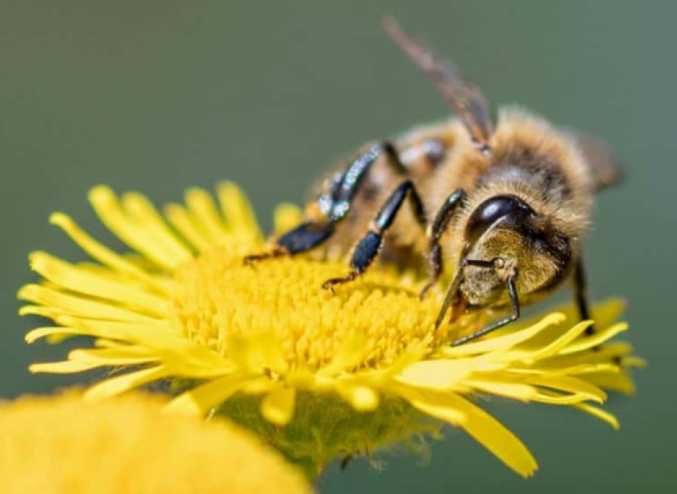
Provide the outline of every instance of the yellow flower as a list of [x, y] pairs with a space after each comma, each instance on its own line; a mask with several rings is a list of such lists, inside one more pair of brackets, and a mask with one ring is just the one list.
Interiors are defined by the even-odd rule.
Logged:
[[55, 494], [186, 493], [190, 492], [244, 494], [271, 492], [290, 494], [310, 493], [311, 489], [301, 472], [286, 463], [279, 454], [267, 447], [252, 434], [228, 423], [209, 423], [178, 415], [162, 413], [162, 401], [155, 397], [140, 394], [100, 403], [84, 403], [76, 393], [70, 392], [61, 396], [45, 397], [28, 397], [0, 404], [0, 434], [2, 441], [0, 452], [0, 491], [4, 494], [49, 493]]
[[[97, 262], [74, 264], [39, 251], [30, 255], [31, 267], [45, 279], [41, 284], [30, 284], [20, 289], [19, 297], [33, 304], [23, 307], [20, 313], [47, 316], [57, 324], [32, 330], [26, 337], [29, 344], [45, 336], [53, 342], [76, 334], [95, 337], [95, 347], [73, 350], [63, 362], [33, 364], [32, 372], [72, 373], [102, 367], [128, 369], [92, 386], [85, 395], [90, 401], [112, 396], [155, 381], [170, 379], [176, 395], [167, 408], [188, 414], [223, 414], [259, 433], [310, 474], [316, 474], [330, 461], [353, 453], [368, 452], [438, 431], [442, 422], [462, 428], [518, 474], [529, 477], [537, 468], [536, 461], [518, 438], [471, 400], [474, 394], [495, 395], [520, 401], [569, 406], [593, 415], [617, 427], [616, 418], [595, 405], [606, 400], [604, 389], [632, 392], [632, 382], [625, 368], [641, 363], [626, 342], [605, 343], [628, 327], [615, 322], [622, 304], [612, 301], [595, 308], [598, 333], [591, 337], [583, 336], [591, 321], [578, 323], [565, 312], [555, 312], [535, 321], [514, 325], [485, 339], [453, 348], [447, 343], [479, 322], [471, 317], [434, 332], [433, 323], [443, 293], [437, 292], [421, 302], [417, 295], [422, 282], [415, 274], [377, 266], [356, 282], [331, 294], [319, 288], [323, 281], [345, 272], [344, 263], [301, 258], [272, 260], [252, 266], [243, 265], [242, 256], [264, 249], [264, 241], [248, 202], [236, 186], [228, 183], [218, 186], [218, 206], [207, 192], [194, 188], [186, 194], [186, 205], [171, 204], [164, 210], [168, 223], [144, 197], [133, 192], [119, 197], [102, 185], [91, 190], [90, 201], [103, 223], [136, 253], [123, 256], [98, 243], [62, 212], [50, 218]], [[287, 228], [300, 219], [298, 209], [283, 205], [275, 215], [276, 230]]]

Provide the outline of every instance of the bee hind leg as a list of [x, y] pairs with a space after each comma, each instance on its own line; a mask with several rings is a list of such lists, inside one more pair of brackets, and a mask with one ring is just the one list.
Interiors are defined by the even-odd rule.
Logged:
[[[591, 320], [591, 315], [588, 302], [585, 271], [583, 262], [580, 257], [576, 262], [573, 279], [574, 283], [574, 295], [575, 301], [579, 314], [581, 320]], [[586, 329], [586, 334], [591, 335], [595, 333], [595, 329], [594, 325], [592, 325]]]
[[335, 230], [335, 222], [317, 222], [309, 221], [301, 224], [279, 237], [276, 241], [275, 245], [270, 252], [246, 256], [244, 260], [245, 264], [251, 264], [263, 260], [288, 255], [293, 255], [305, 252], [321, 244], [330, 238]]
[[356, 245], [353, 251], [350, 263], [351, 270], [346, 276], [327, 280], [321, 286], [326, 289], [333, 289], [337, 285], [352, 281], [363, 273], [372, 263], [381, 249], [383, 242], [383, 236], [392, 224], [405, 200], [409, 198], [413, 213], [418, 224], [425, 229], [426, 219], [423, 204], [412, 180], [407, 179], [400, 183], [384, 203], [373, 222], [369, 230], [365, 235]]
[[333, 235], [337, 223], [341, 222], [351, 210], [352, 203], [361, 186], [365, 183], [365, 179], [380, 156], [384, 155], [386, 164], [392, 172], [399, 176], [407, 172], [400, 159], [399, 154], [392, 143], [385, 141], [372, 146], [367, 150], [359, 155], [334, 181], [329, 190], [317, 200], [326, 205], [325, 220], [308, 221], [301, 224], [279, 237], [271, 251], [247, 256], [244, 259], [245, 264], [252, 264], [259, 261], [289, 255], [299, 254], [310, 250], [320, 245], [326, 241]]

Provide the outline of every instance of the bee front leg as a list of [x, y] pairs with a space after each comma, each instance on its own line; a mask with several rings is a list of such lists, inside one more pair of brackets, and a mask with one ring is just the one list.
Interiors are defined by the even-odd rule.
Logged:
[[508, 316], [492, 323], [475, 332], [457, 339], [452, 342], [452, 346], [458, 346], [476, 339], [503, 327], [504, 326], [517, 320], [520, 316], [520, 304], [515, 283], [515, 277], [513, 275], [507, 279], [506, 283], [511, 304], [512, 309], [512, 313]]
[[331, 289], [336, 285], [352, 281], [364, 272], [371, 264], [376, 257], [382, 246], [384, 233], [389, 229], [396, 217], [405, 199], [409, 198], [416, 222], [425, 229], [426, 219], [423, 204], [412, 180], [405, 180], [393, 191], [379, 211], [368, 232], [355, 246], [350, 263], [351, 271], [344, 277], [330, 279], [324, 282], [322, 288]]
[[453, 215], [459, 208], [466, 196], [464, 189], [457, 189], [449, 195], [436, 214], [434, 219], [427, 233], [429, 238], [428, 252], [429, 274], [429, 280], [420, 293], [420, 297], [424, 298], [429, 289], [437, 282], [443, 270], [442, 253], [442, 249], [439, 241], [441, 237], [446, 230]]

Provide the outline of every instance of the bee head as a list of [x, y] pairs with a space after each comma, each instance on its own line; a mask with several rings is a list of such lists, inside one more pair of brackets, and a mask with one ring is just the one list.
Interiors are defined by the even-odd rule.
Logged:
[[[526, 201], [514, 195], [497, 195], [484, 201], [471, 214], [466, 225], [465, 235], [466, 243], [463, 268], [463, 279], [459, 290], [470, 305], [485, 305], [507, 302], [506, 282], [509, 277], [515, 277], [518, 293], [526, 295], [553, 287], [561, 281], [571, 262], [572, 255], [569, 239], [554, 228], [548, 218], [538, 214]], [[470, 261], [484, 261], [484, 265]]]

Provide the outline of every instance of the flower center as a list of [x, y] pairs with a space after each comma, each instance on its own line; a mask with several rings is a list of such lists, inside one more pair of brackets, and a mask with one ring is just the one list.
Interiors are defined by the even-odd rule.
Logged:
[[377, 368], [388, 365], [412, 343], [421, 343], [430, 350], [449, 338], [444, 330], [434, 331], [434, 323], [439, 307], [439, 296], [430, 296], [421, 301], [417, 295], [421, 284], [412, 276], [406, 276], [375, 266], [366, 274], [350, 284], [338, 286], [334, 294], [320, 287], [326, 279], [345, 274], [347, 267], [344, 263], [314, 261], [298, 258], [283, 258], [261, 262], [253, 266], [243, 266], [242, 253], [219, 248], [202, 254], [176, 271], [177, 289], [174, 300], [175, 314], [186, 337], [226, 355], [231, 336], [244, 337], [259, 334], [275, 335], [285, 358], [291, 366], [315, 369], [329, 363], [352, 336], [360, 334], [362, 342], [358, 367]]

